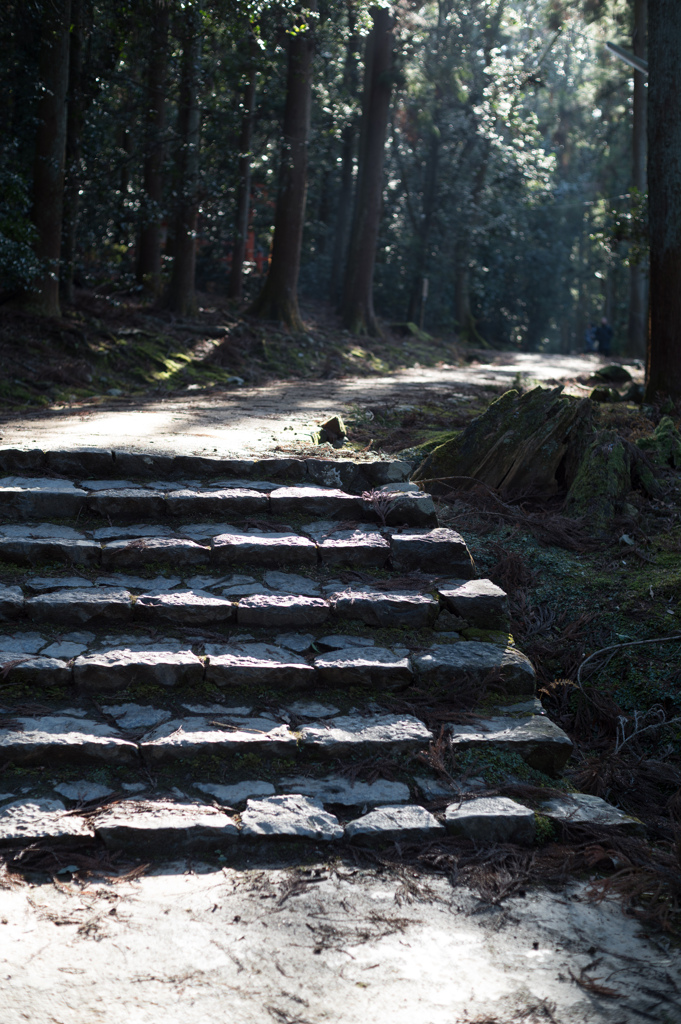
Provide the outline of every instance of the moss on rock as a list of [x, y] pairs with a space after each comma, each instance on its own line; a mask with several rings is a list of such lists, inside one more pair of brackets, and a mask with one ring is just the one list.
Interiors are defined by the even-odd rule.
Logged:
[[637, 441], [637, 446], [644, 452], [657, 464], [661, 466], [671, 466], [677, 469], [681, 468], [681, 435], [677, 429], [671, 417], [666, 416], [661, 419], [652, 436], [641, 438]]
[[631, 489], [631, 460], [628, 449], [614, 430], [600, 432], [585, 453], [568, 494], [565, 507], [565, 514], [572, 517], [583, 517], [592, 531], [602, 532], [616, 515], [620, 513], [624, 502]]
[[537, 387], [521, 396], [515, 389], [505, 393], [457, 435], [434, 449], [412, 477], [416, 481], [422, 481], [431, 493], [444, 493], [454, 485], [460, 489], [471, 488], [476, 480], [503, 494], [532, 492], [549, 497], [574, 478], [581, 457], [592, 435], [592, 404], [587, 400], [562, 395], [562, 387], [548, 389]]

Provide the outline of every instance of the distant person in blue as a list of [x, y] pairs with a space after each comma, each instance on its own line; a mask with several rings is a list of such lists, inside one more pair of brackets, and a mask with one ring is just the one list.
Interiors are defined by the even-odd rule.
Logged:
[[586, 354], [593, 353], [596, 348], [596, 327], [594, 323], [589, 323], [585, 331], [585, 342], [584, 353]]
[[598, 350], [601, 355], [610, 356], [613, 333], [612, 327], [610, 326], [606, 317], [603, 317], [601, 323], [595, 332], [595, 338], [598, 345]]

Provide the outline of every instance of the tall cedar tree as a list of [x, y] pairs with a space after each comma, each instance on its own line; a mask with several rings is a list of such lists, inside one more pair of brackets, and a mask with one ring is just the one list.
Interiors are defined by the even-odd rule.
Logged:
[[161, 228], [164, 181], [164, 146], [163, 137], [166, 127], [166, 100], [169, 39], [169, 8], [167, 0], [151, 0], [149, 14], [149, 43], [150, 47], [146, 69], [146, 88], [144, 122], [144, 142], [143, 187], [141, 207], [141, 221], [138, 247], [137, 280], [145, 285], [154, 296], [159, 297], [161, 290]]
[[354, 334], [380, 334], [373, 306], [373, 279], [382, 203], [384, 155], [389, 110], [394, 74], [394, 29], [396, 22], [387, 9], [374, 7], [370, 11], [373, 21], [372, 30], [367, 40], [363, 94], [362, 120], [359, 153], [356, 195], [345, 280], [342, 315], [345, 326]]
[[201, 80], [202, 34], [202, 16], [198, 6], [188, 6], [181, 16], [180, 35], [182, 46], [181, 77], [178, 104], [176, 170], [176, 202], [173, 247], [173, 266], [167, 304], [169, 308], [183, 315], [196, 312], [195, 278], [200, 166], [200, 132], [201, 114], [199, 104], [199, 93]]
[[84, 48], [91, 31], [92, 7], [90, 0], [72, 0], [69, 63], [65, 165], [65, 175], [60, 285], [63, 298], [71, 304], [74, 300], [74, 286], [75, 260], [83, 167], [82, 140], [87, 99], [84, 83]]
[[37, 126], [36, 131], [34, 167], [33, 218], [37, 230], [36, 255], [45, 267], [44, 275], [33, 284], [31, 302], [45, 315], [60, 316], [59, 291], [59, 264], [61, 252], [67, 113], [67, 95], [69, 72], [69, 36], [71, 21], [71, 0], [51, 0], [44, 4], [40, 38], [39, 67], [41, 91], [36, 113]]
[[[348, 213], [352, 205], [354, 160], [358, 130], [358, 119], [354, 114], [342, 129], [341, 138], [342, 143], [340, 185], [338, 196], [336, 220], [334, 232], [333, 249], [329, 282], [329, 298], [336, 305], [340, 302], [343, 279], [343, 272], [349, 239], [350, 223]], [[359, 91], [359, 60], [360, 38], [357, 28], [358, 18], [354, 0], [346, 0], [348, 29], [342, 87], [342, 95], [347, 103], [354, 104]]]
[[[646, 268], [639, 263], [630, 265], [628, 340], [630, 353], [643, 358], [646, 350], [647, 326], [647, 308], [648, 292]], [[640, 194], [646, 191], [646, 157], [647, 153], [646, 134], [647, 108], [646, 77], [642, 72], [634, 71], [633, 110], [633, 136], [632, 185]], [[649, 0], [634, 0], [634, 17], [633, 50], [636, 56], [645, 58], [647, 50], [646, 43], [647, 8]]]
[[239, 143], [238, 185], [235, 218], [234, 243], [232, 253], [232, 264], [228, 292], [230, 298], [241, 300], [243, 296], [243, 273], [246, 250], [251, 200], [251, 184], [252, 140], [255, 117], [255, 111], [258, 47], [253, 34], [249, 32], [249, 57], [246, 72], [245, 83], [241, 99], [242, 105], [242, 116]]
[[681, 62], [681, 3], [677, 0], [652, 0], [649, 5], [648, 38], [649, 61], [648, 120], [648, 163], [650, 238], [650, 327], [646, 397], [652, 401], [657, 393], [664, 393], [675, 399], [681, 398]]
[[[250, 309], [251, 314], [263, 319], [279, 321], [294, 331], [302, 332], [304, 328], [299, 313], [297, 290], [306, 202], [308, 145], [311, 102], [311, 72], [315, 43], [310, 24], [297, 26], [298, 30], [289, 37], [288, 52], [287, 84], [277, 199], [271, 260], [266, 280], [258, 297]], [[308, 10], [316, 11], [316, 3], [310, 3]]]

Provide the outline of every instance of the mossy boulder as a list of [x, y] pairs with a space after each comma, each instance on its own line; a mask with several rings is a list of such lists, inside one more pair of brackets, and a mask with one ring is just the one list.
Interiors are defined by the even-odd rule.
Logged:
[[590, 530], [597, 533], [605, 531], [613, 518], [621, 512], [626, 498], [632, 488], [631, 471], [631, 455], [628, 447], [614, 430], [605, 430], [598, 433], [584, 455], [575, 478], [568, 493], [565, 506], [565, 515], [575, 518], [584, 518]]
[[658, 466], [670, 466], [677, 469], [681, 469], [681, 435], [677, 429], [671, 417], [665, 416], [660, 421], [651, 437], [640, 438], [637, 442], [637, 447], [642, 451]]
[[617, 364], [610, 364], [600, 368], [594, 372], [593, 376], [601, 381], [611, 383], [626, 383], [632, 380], [631, 374], [622, 366]]
[[436, 447], [413, 474], [413, 481], [422, 481], [426, 489], [435, 494], [442, 494], [454, 488], [462, 490], [469, 489], [479, 482], [504, 495], [531, 493], [549, 497], [573, 482], [583, 454], [591, 440], [593, 407], [589, 400], [562, 395], [562, 387], [549, 389], [538, 387], [522, 395], [515, 390], [506, 392], [452, 439]]

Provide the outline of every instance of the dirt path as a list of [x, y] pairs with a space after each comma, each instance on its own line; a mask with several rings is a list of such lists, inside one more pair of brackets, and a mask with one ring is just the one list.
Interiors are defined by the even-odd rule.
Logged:
[[[415, 368], [384, 377], [320, 381], [285, 381], [258, 388], [241, 388], [231, 391], [191, 393], [146, 401], [120, 399], [104, 405], [82, 405], [20, 417], [6, 416], [0, 427], [0, 445], [49, 448], [90, 446], [115, 447], [166, 453], [233, 455], [264, 454], [282, 445], [294, 447], [310, 441], [310, 429], [328, 413], [345, 412], [350, 406], [392, 403], [419, 404], [428, 396], [455, 395], [460, 388], [511, 386], [519, 374], [526, 386], [532, 382], [561, 383], [592, 372], [599, 364], [598, 357], [500, 353], [494, 362], [457, 367]], [[585, 396], [589, 389], [573, 384], [566, 390]], [[628, 367], [637, 380], [643, 375], [633, 367]]]
[[574, 885], [559, 893], [536, 890], [494, 906], [463, 889], [452, 890], [444, 880], [359, 872], [350, 867], [290, 869], [209, 871], [179, 863], [135, 882], [43, 885], [0, 890], [1, 929], [0, 974], [3, 1024], [92, 1024], [96, 1021], [181, 1024], [356, 1024], [370, 1020], [379, 1024], [451, 1024], [455, 1021], [524, 1024], [668, 1024], [681, 1018], [679, 957], [663, 943], [642, 938], [639, 925], [612, 903], [596, 905], [585, 899], [584, 886]]

